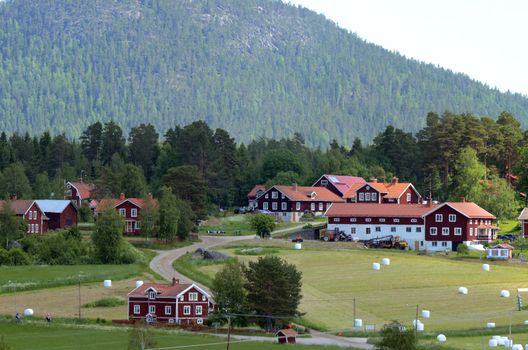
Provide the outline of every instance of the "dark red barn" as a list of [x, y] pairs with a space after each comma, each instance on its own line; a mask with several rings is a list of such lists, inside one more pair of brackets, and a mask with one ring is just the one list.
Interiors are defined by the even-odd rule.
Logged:
[[47, 225], [50, 230], [64, 229], [73, 226], [77, 224], [77, 210], [70, 200], [36, 200], [38, 205], [48, 218]]
[[190, 325], [201, 325], [207, 317], [213, 306], [212, 300], [209, 294], [195, 284], [187, 284], [179, 283], [179, 280], [173, 279], [172, 284], [162, 284], [146, 283], [136, 288], [128, 294], [128, 313], [129, 319], [134, 320], [144, 319], [150, 323], [157, 322]]

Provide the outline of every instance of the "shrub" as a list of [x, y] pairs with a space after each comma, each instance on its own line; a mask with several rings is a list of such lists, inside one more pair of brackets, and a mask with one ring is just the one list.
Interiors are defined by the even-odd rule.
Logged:
[[384, 326], [380, 332], [382, 338], [380, 342], [378, 343], [376, 348], [380, 350], [411, 350], [416, 349], [416, 338], [413, 329], [405, 329], [402, 324], [397, 321], [392, 321], [391, 323]]
[[110, 307], [112, 307], [120, 306], [128, 304], [126, 300], [120, 297], [106, 297], [108, 298], [103, 298], [98, 300], [91, 303], [84, 304], [83, 307], [86, 308]]
[[13, 248], [8, 251], [9, 255], [10, 265], [17, 265], [15, 266], [22, 265], [29, 265], [31, 262], [29, 255], [19, 248]]
[[7, 250], [3, 248], [0, 248], [0, 265], [10, 265], [10, 258], [9, 254]]
[[459, 244], [457, 248], [457, 255], [462, 256], [468, 256], [469, 254], [469, 249], [467, 245], [465, 244]]

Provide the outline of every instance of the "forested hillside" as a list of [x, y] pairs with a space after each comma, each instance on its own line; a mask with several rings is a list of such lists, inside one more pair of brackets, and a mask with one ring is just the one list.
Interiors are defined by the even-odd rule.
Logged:
[[151, 122], [163, 135], [169, 128], [204, 119], [212, 128], [223, 127], [239, 141], [248, 141], [263, 135], [272, 138], [290, 137], [298, 131], [308, 144], [326, 147], [333, 138], [348, 146], [356, 136], [367, 142], [388, 124], [413, 133], [423, 127], [428, 111], [472, 112], [478, 115], [498, 116], [502, 110], [509, 110], [526, 125], [528, 118], [528, 99], [518, 95], [500, 93], [459, 74], [407, 59], [364, 41], [311, 11], [270, 0], [92, 0], [88, 1], [13, 0], [0, 3], [0, 131], [38, 134], [47, 129], [56, 134], [63, 132], [77, 138], [87, 126], [99, 120], [113, 120], [126, 130], [143, 122]]

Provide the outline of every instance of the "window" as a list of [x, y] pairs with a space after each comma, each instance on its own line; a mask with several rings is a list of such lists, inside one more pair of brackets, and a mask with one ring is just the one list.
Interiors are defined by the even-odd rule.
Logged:
[[423, 247], [424, 243], [423, 241], [420, 241], [420, 246]]
[[365, 218], [365, 222], [371, 222], [371, 218]]
[[364, 201], [365, 199], [365, 194], [363, 193], [359, 193], [359, 201]]
[[441, 214], [436, 214], [435, 217], [435, 221], [438, 222], [442, 222], [443, 220], [443, 215]]
[[183, 314], [186, 315], [190, 315], [191, 311], [191, 306], [187, 305], [185, 306], [184, 306], [183, 310]]
[[473, 224], [473, 222], [471, 218], [469, 221], [469, 224]]
[[406, 227], [406, 232], [410, 232], [408, 233], [412, 232], [412, 227]]
[[29, 220], [32, 220], [33, 218], [33, 211], [30, 210], [29, 213]]
[[459, 227], [458, 227], [454, 229], [454, 234], [457, 235], [461, 235], [462, 233], [462, 229]]
[[400, 220], [396, 218], [395, 219], [394, 217], [393, 222], [397, 223], [401, 221]]
[[202, 295], [202, 301], [206, 301], [206, 299], [207, 299], [205, 295]]
[[472, 236], [473, 234], [473, 228], [469, 228], [469, 235]]
[[267, 192], [265, 195], [265, 199], [268, 199], [269, 198], [269, 194]]
[[296, 210], [299, 211], [301, 210], [301, 203], [300, 202], [296, 202]]
[[140, 229], [140, 221], [136, 221], [134, 222], [135, 226], [135, 229], [138, 230]]
[[366, 235], [367, 234], [371, 234], [371, 229], [372, 228], [369, 227], [365, 228]]
[[318, 207], [319, 205], [319, 211], [323, 211], [324, 209], [324, 203], [319, 203]]
[[381, 232], [381, 227], [380, 226], [376, 226], [375, 229], [376, 232]]
[[369, 193], [365, 193], [365, 201], [370, 201], [371, 199], [371, 194]]
[[287, 209], [287, 202], [282, 202], [281, 205], [281, 210], [286, 211]]
[[139, 314], [140, 312], [140, 305], [134, 305], [133, 313], [135, 314]]
[[442, 230], [442, 235], [449, 235], [449, 227], [443, 227]]
[[276, 211], [278, 207], [277, 202], [273, 202], [272, 205], [272, 210]]
[[190, 293], [189, 294], [189, 301], [198, 301], [198, 293], [194, 292]]
[[124, 208], [120, 208], [119, 210], [119, 214], [122, 216], [126, 216], [126, 209]]
[[137, 217], [137, 208], [132, 208], [131, 211], [131, 217]]
[[442, 247], [447, 247], [447, 242], [440, 242], [442, 243]]
[[431, 227], [430, 230], [430, 235], [437, 235], [437, 228], [435, 227]]
[[412, 197], [411, 193], [407, 193], [406, 198], [407, 203], [410, 203], [412, 199]]
[[197, 305], [195, 310], [195, 314], [198, 315], [202, 315], [202, 307], [201, 305]]
[[156, 292], [154, 291], [150, 291], [149, 294], [149, 299], [155, 299], [156, 297]]
[[380, 217], [379, 222], [385, 222], [385, 218], [381, 218]]
[[311, 211], [314, 212], [315, 210], [315, 203], [311, 203]]
[[28, 224], [27, 232], [30, 233], [30, 230], [31, 226], [32, 225]]
[[155, 314], [155, 305], [149, 305], [149, 313], [151, 314]]
[[263, 202], [263, 210], [268, 210], [268, 202]]
[[278, 197], [278, 192], [276, 191], [272, 191], [272, 199], [277, 199]]
[[321, 180], [321, 185], [323, 186], [327, 186], [328, 185], [328, 181], [326, 180]]
[[334, 218], [333, 221], [336, 222], [340, 222], [340, 218]]
[[437, 242], [432, 242], [432, 246], [435, 247], [437, 247]]
[[411, 219], [411, 223], [416, 223], [417, 221], [417, 219]]
[[35, 224], [31, 224], [31, 233], [35, 233]]
[[418, 233], [421, 233], [422, 232], [421, 227], [417, 226], [415, 231]]
[[456, 214], [449, 214], [449, 222], [456, 222]]
[[171, 306], [165, 306], [165, 315], [170, 315], [171, 313]]
[[391, 232], [394, 232], [392, 233], [396, 232], [396, 227], [391, 227]]
[[39, 224], [35, 224], [35, 232], [38, 233], [39, 233]]
[[356, 218], [350, 218], [350, 222], [356, 222]]
[[282, 192], [281, 195], [281, 199], [285, 199], [285, 196]]
[[351, 234], [356, 234], [356, 229], [357, 228], [353, 227], [351, 229]]
[[377, 201], [377, 192], [376, 194], [375, 192], [371, 194], [371, 197], [372, 201]]

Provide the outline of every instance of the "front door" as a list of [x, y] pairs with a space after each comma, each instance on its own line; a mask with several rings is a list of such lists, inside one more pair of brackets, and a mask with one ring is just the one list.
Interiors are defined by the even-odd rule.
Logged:
[[132, 221], [126, 221], [125, 224], [126, 222], [125, 229], [125, 233], [132, 233], [134, 230], [134, 222]]

